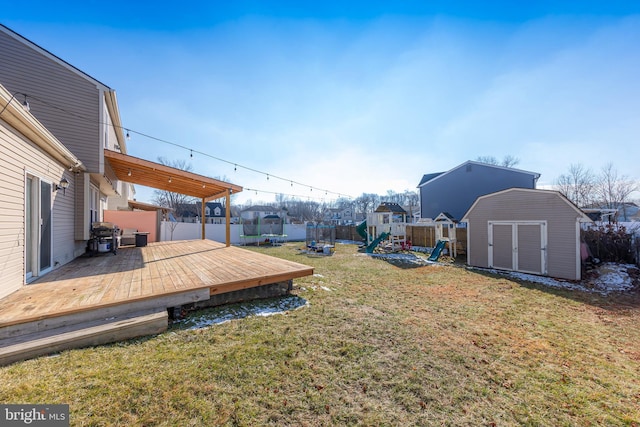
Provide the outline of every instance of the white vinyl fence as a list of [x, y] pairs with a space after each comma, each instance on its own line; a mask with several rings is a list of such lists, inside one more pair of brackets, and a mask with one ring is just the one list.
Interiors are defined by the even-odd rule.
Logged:
[[[254, 243], [268, 239], [280, 241], [305, 241], [306, 237], [306, 228], [305, 224], [284, 224], [284, 237], [264, 236], [247, 238], [242, 236], [243, 232], [243, 225], [232, 224], [230, 229], [231, 239], [231, 244], [238, 245]], [[163, 221], [161, 225], [161, 232], [160, 241], [192, 240], [201, 238], [201, 223], [188, 223]], [[205, 235], [207, 239], [223, 243], [226, 241], [226, 229], [224, 224], [205, 224]]]

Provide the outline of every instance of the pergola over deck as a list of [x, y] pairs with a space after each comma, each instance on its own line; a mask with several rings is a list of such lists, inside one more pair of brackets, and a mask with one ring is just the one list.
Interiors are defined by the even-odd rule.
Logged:
[[[206, 202], [224, 197], [226, 198], [226, 245], [230, 247], [230, 194], [242, 192], [243, 188], [237, 185], [161, 164], [114, 151], [105, 149], [104, 154], [105, 160], [108, 161], [118, 180], [166, 191], [196, 197], [202, 200], [202, 209], [201, 218], [205, 218], [205, 210]], [[205, 240], [205, 221], [202, 222], [201, 236]]]

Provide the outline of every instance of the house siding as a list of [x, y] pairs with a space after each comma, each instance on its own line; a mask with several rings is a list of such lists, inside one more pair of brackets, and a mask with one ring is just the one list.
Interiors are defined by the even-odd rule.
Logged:
[[[67, 171], [65, 166], [54, 160], [33, 143], [23, 137], [6, 123], [0, 120], [0, 146], [2, 154], [0, 158], [0, 197], [2, 201], [0, 205], [0, 265], [2, 269], [2, 281], [0, 281], [0, 299], [20, 288], [25, 282], [25, 182], [26, 174], [30, 174], [56, 185], [64, 176], [71, 184], [75, 181], [73, 175]], [[72, 260], [74, 251], [73, 235], [69, 239], [69, 233], [73, 228], [73, 211], [74, 189], [72, 184], [64, 195], [61, 189], [53, 194], [52, 203], [53, 240], [52, 253], [52, 266], [56, 268]]]
[[422, 185], [420, 189], [421, 217], [434, 219], [439, 213], [448, 212], [455, 220], [460, 220], [465, 213], [475, 201], [477, 197], [510, 188], [535, 188], [536, 178], [535, 174], [518, 170], [498, 167], [472, 162], [468, 162], [448, 172], [439, 175]]
[[580, 279], [579, 274], [576, 270], [576, 260], [579, 255], [576, 244], [578, 237], [576, 223], [581, 215], [562, 196], [555, 192], [547, 191], [539, 191], [515, 190], [501, 192], [479, 198], [475, 204], [466, 215], [469, 225], [469, 229], [473, 231], [473, 236], [468, 239], [468, 264], [480, 267], [488, 267], [488, 221], [510, 221], [514, 222], [531, 221], [546, 221], [547, 227], [547, 272], [549, 276], [568, 279]]
[[[90, 172], [102, 173], [100, 162], [101, 142], [100, 106], [102, 102], [102, 91], [96, 84], [45, 55], [41, 52], [10, 35], [0, 30], [0, 83], [11, 93], [21, 92], [28, 95], [32, 113], [51, 133], [80, 159]], [[22, 95], [17, 95], [22, 103]]]

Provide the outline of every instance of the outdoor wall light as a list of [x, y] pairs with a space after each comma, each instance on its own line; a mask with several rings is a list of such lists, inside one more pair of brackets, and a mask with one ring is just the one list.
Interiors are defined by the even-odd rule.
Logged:
[[62, 179], [59, 184], [55, 184], [53, 187], [53, 191], [58, 191], [56, 190], [62, 189], [63, 191], [63, 195], [67, 194], [66, 193], [66, 190], [69, 186], [70, 185], [69, 181], [65, 178], [62, 178]]

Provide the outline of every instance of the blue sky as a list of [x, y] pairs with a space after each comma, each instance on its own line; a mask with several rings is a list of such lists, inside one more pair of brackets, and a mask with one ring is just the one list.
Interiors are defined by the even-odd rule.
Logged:
[[[424, 173], [443, 171], [479, 156], [518, 156], [519, 168], [541, 173], [540, 185], [549, 185], [572, 164], [580, 163], [597, 171], [610, 161], [621, 174], [640, 180], [640, 2], [545, 2], [514, 6], [515, 2], [369, 2], [324, 2], [313, 7], [304, 2], [191, 2], [186, 3], [140, 2], [30, 2], [4, 4], [0, 17], [2, 23], [116, 90], [123, 124], [134, 132], [127, 146], [130, 154], [156, 161], [158, 156], [188, 161], [196, 173], [225, 179], [260, 192], [246, 191], [236, 199], [240, 203], [272, 200], [275, 192], [329, 200], [339, 194], [352, 195], [414, 190]], [[192, 149], [196, 153], [144, 137], [139, 132]], [[137, 200], [148, 201], [153, 191], [139, 188]]]

